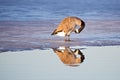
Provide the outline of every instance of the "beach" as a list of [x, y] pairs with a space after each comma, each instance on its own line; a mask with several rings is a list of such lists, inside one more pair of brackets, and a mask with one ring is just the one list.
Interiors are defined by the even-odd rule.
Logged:
[[[100, 1], [94, 0], [41, 0], [0, 0], [0, 80], [81, 80], [120, 80], [120, 68], [119, 70], [120, 65], [119, 61], [120, 61], [120, 31], [120, 0], [102, 0]], [[73, 31], [70, 36], [70, 41], [64, 41], [64, 37], [54, 36], [50, 34], [56, 29], [59, 24], [64, 18], [69, 16], [73, 16], [78, 17], [85, 22], [85, 27], [80, 34], [75, 34]]]
[[119, 34], [120, 30], [119, 24], [120, 26], [120, 21], [118, 20], [85, 20], [86, 24], [86, 26], [84, 30], [79, 34], [76, 34], [73, 32], [70, 37], [71, 39], [71, 41], [66, 42], [65, 40], [64, 42], [64, 37], [54, 36], [50, 35], [57, 26], [58, 23], [59, 25], [60, 20], [54, 21], [46, 21], [42, 20], [44, 21], [0, 21], [0, 51], [8, 51], [12, 50], [13, 51], [20, 50], [41, 49], [54, 47], [65, 46], [109, 46], [120, 45], [120, 36], [119, 38], [120, 32]]
[[[120, 30], [119, 24], [120, 26], [120, 21], [118, 20], [85, 20], [86, 22], [86, 27], [80, 34], [76, 34], [72, 33], [71, 37], [71, 41], [64, 41], [64, 38], [62, 37], [55, 36], [51, 36], [51, 32], [56, 28], [56, 24], [59, 23], [59, 20], [55, 22], [55, 21], [41, 21], [0, 21], [0, 74], [0, 80], [31, 80], [47, 80], [51, 79], [53, 80], [60, 79], [64, 80], [69, 79], [82, 79], [86, 80], [90, 79], [95, 80], [114, 80], [112, 79], [119, 80], [120, 78], [119, 76], [120, 72], [119, 66], [120, 67], [119, 61], [120, 51], [120, 36], [119, 38], [120, 32], [119, 34]], [[65, 52], [62, 50], [58, 48], [61, 47], [66, 47], [70, 52], [74, 52], [78, 49], [81, 53], [77, 56], [81, 56], [80, 58], [80, 62], [76, 64], [69, 64], [62, 61], [60, 56], [58, 56], [58, 54], [54, 52], [54, 49], [58, 49], [59, 52]], [[65, 60], [67, 60], [66, 57]]]

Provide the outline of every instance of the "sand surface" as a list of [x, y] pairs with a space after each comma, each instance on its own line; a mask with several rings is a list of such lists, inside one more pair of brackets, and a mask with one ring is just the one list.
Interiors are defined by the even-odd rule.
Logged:
[[86, 22], [86, 26], [84, 30], [79, 34], [72, 33], [70, 37], [71, 39], [71, 41], [69, 42], [65, 42], [63, 37], [53, 36], [51, 36], [51, 34], [58, 24], [59, 24], [60, 20], [53, 20], [47, 21], [44, 20], [40, 21], [0, 21], [0, 50], [1, 52], [6, 51], [26, 50], [29, 49], [41, 49], [54, 47], [65, 46], [109, 46], [120, 45], [120, 21], [118, 20], [83, 20]]

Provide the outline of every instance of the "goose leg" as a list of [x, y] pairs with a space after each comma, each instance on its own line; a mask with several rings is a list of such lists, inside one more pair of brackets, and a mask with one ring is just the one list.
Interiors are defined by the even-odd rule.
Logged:
[[65, 37], [65, 41], [70, 41], [70, 36], [68, 35], [66, 36]]

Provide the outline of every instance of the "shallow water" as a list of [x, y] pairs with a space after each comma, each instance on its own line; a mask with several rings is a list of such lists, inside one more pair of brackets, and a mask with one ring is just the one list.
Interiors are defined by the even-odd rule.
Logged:
[[1, 22], [3, 20], [22, 20], [20, 21], [27, 20], [29, 21], [34, 20], [44, 20], [59, 19], [63, 18], [67, 16], [76, 16], [80, 17], [84, 19], [120, 19], [120, 9], [119, 4], [120, 6], [120, 0], [103, 0], [99, 1], [95, 0], [58, 0], [25, 0], [0, 0], [0, 18]]
[[[120, 0], [102, 0], [100, 1], [94, 0], [56, 0], [5, 0], [0, 0], [0, 80], [57, 80], [80, 80], [78, 79], [87, 80], [120, 80], [120, 68], [119, 70], [120, 65], [119, 61], [120, 51], [120, 36], [119, 38], [120, 32]], [[71, 41], [69, 42], [64, 41], [64, 38], [59, 37], [50, 35], [62, 19], [68, 16], [75, 16], [79, 17], [85, 21], [86, 25], [85, 29], [79, 34], [71, 34]], [[66, 46], [66, 50], [58, 48], [60, 46]], [[68, 56], [68, 58], [65, 57]]]
[[92, 80], [119, 80], [120, 78], [119, 73], [120, 75], [120, 65], [119, 61], [120, 51], [120, 46], [109, 46], [99, 47], [93, 46], [95, 47], [77, 46], [73, 46], [68, 48], [73, 51], [76, 49], [79, 49], [82, 53], [84, 55], [84, 59], [82, 63], [79, 63], [79, 66], [72, 66], [64, 64], [60, 59], [60, 57], [55, 53], [54, 53], [53, 49], [49, 49], [41, 50], [39, 49], [22, 51], [10, 52], [12, 51], [0, 53], [0, 80], [51, 80], [49, 79], [56, 80], [67, 80], [65, 79], [71, 80], [75, 79]]
[[[97, 46], [120, 45], [120, 36], [119, 38], [120, 32], [120, 9], [119, 4], [120, 6], [120, 0], [101, 0], [100, 2], [95, 0], [90, 0], [92, 1], [86, 0], [51, 0], [18, 0], [0, 0], [0, 52], [9, 51], [23, 50], [38, 49], [48, 48], [62, 46], [60, 45], [75, 46]], [[63, 18], [64, 18], [68, 16], [76, 16], [84, 20], [86, 24], [86, 26], [84, 30], [79, 34], [74, 34], [74, 32], [71, 36], [71, 42], [66, 42], [65, 43], [64, 38], [53, 36], [50, 35], [59, 23]]]

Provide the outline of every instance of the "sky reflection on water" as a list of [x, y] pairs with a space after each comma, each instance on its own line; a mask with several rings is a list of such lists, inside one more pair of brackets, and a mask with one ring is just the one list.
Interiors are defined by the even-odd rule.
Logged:
[[[48, 79], [57, 80], [55, 79], [63, 80], [70, 79], [68, 80], [78, 79], [91, 80], [89, 79], [96, 80], [118, 80], [120, 79], [119, 75], [120, 73], [120, 68], [119, 70], [120, 65], [119, 61], [120, 51], [120, 47], [118, 46], [113, 46], [95, 47], [84, 47], [77, 46], [75, 47], [70, 47], [70, 49], [80, 49], [80, 50], [83, 54], [85, 57], [84, 62], [83, 62], [78, 66], [75, 67], [67, 66], [61, 62], [57, 55], [56, 54], [52, 49], [43, 50], [35, 49], [37, 50], [22, 51], [10, 52], [12, 51], [0, 53], [0, 80], [39, 80], [50, 80]], [[85, 49], [82, 49], [83, 48]]]

